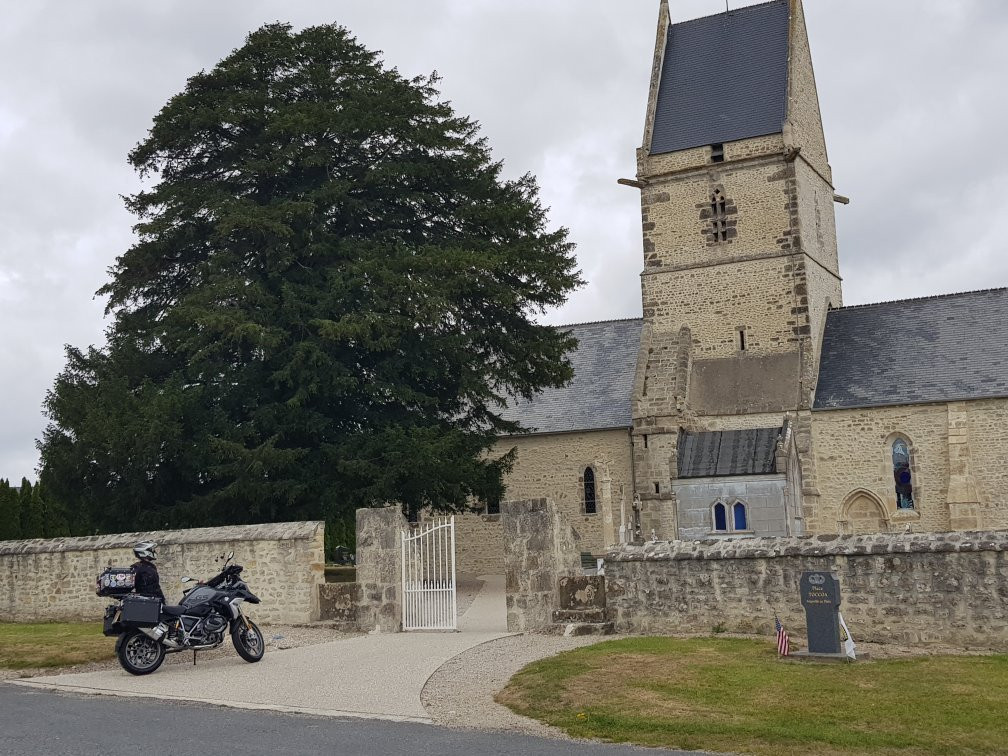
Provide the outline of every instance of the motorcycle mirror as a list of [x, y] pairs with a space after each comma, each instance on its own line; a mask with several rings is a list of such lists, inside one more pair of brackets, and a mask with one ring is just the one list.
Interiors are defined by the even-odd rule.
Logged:
[[190, 577], [186, 576], [181, 578], [180, 582], [185, 583], [192, 582], [194, 579]]
[[232, 551], [230, 552], [229, 552], [227, 557], [228, 561], [229, 561], [234, 558], [234, 552]]

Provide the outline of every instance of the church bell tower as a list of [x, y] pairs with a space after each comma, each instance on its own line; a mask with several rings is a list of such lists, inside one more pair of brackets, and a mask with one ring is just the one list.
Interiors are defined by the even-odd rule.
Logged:
[[663, 538], [680, 538], [685, 526], [675, 500], [683, 478], [684, 439], [691, 440], [691, 466], [725, 478], [755, 472], [728, 456], [727, 443], [741, 445], [743, 457], [759, 432], [777, 441], [776, 455], [786, 463], [788, 444], [795, 459], [787, 533], [800, 532], [803, 515], [816, 505], [811, 448], [811, 411], [826, 311], [842, 304], [834, 215], [834, 195], [801, 0], [776, 0], [672, 25], [667, 0], [662, 0], [642, 147], [637, 152], [637, 176], [630, 183], [641, 191], [644, 264], [641, 281], [644, 320], [632, 402], [635, 493], [641, 498], [644, 532]]

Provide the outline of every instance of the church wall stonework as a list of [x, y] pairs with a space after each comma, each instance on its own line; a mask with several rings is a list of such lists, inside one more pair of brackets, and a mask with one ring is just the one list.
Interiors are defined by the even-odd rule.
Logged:
[[809, 161], [828, 183], [832, 181], [818, 99], [811, 54], [801, 1], [792, 0], [789, 31], [789, 43], [790, 53], [788, 87], [788, 118], [789, 128], [785, 134], [785, 139], [791, 146], [800, 147], [802, 158]]
[[[548, 498], [577, 531], [583, 550], [599, 554], [615, 541], [620, 522], [621, 496], [629, 509], [633, 497], [629, 429], [618, 429], [565, 434], [549, 434], [503, 439], [494, 448], [493, 455], [504, 454], [513, 447], [517, 448], [517, 458], [512, 472], [505, 480], [507, 500], [518, 500]], [[501, 526], [498, 515], [466, 514], [456, 518], [456, 564], [458, 570], [474, 574], [501, 574], [504, 551]], [[586, 466], [591, 466], [595, 473], [597, 514], [584, 514], [583, 477]]]
[[[790, 233], [791, 163], [786, 163], [782, 154], [772, 156], [715, 164], [667, 178], [657, 178], [642, 190], [642, 211], [645, 270], [731, 263], [741, 257], [768, 257], [791, 251], [793, 247], [781, 237]], [[726, 199], [728, 240], [716, 243], [711, 236], [711, 201], [714, 190], [720, 190]]]
[[705, 415], [702, 419], [704, 428], [711, 431], [730, 430], [742, 430], [777, 427], [783, 424], [783, 414], [778, 412], [769, 413], [734, 415]]
[[[970, 484], [966, 487], [978, 497], [979, 521], [972, 523], [981, 528], [1002, 528], [1008, 526], [1008, 510], [1003, 503], [1007, 485], [1004, 450], [1008, 448], [1008, 400], [993, 400], [818, 411], [812, 413], [817, 488], [821, 496], [810, 522], [810, 532], [838, 532], [838, 523], [844, 519], [842, 508], [855, 492], [863, 489], [883, 503], [891, 528], [936, 531], [963, 529], [952, 522], [951, 503], [963, 498], [950, 489], [950, 481], [957, 482], [957, 474], [950, 464], [950, 447], [955, 445], [957, 430], [950, 427], [950, 407], [964, 418], [968, 460], [958, 460], [958, 467], [967, 466], [958, 476]], [[915, 511], [897, 511], [892, 468], [891, 441], [898, 434], [909, 440]]]
[[[651, 155], [642, 150], [638, 150], [638, 178], [645, 178], [671, 174], [698, 168], [704, 168], [711, 165], [711, 146], [702, 146], [673, 152]], [[779, 133], [761, 137], [751, 138], [724, 143], [723, 148], [726, 162], [748, 158], [784, 154], [783, 136]]]
[[970, 460], [968, 473], [972, 480], [979, 501], [980, 527], [986, 529], [1008, 529], [1008, 399], [996, 399], [962, 403], [966, 416], [965, 432]]
[[456, 571], [473, 575], [487, 575], [502, 574], [504, 554], [500, 515], [467, 513], [456, 516]]
[[732, 265], [689, 269], [670, 274], [645, 274], [642, 279], [644, 317], [652, 322], [656, 333], [664, 332], [676, 335], [683, 324], [689, 326], [694, 348], [693, 359], [735, 357], [739, 351], [738, 329], [744, 326], [746, 334], [746, 351], [753, 356], [797, 350], [796, 337], [792, 329], [799, 323], [790, 313], [794, 306], [793, 257], [749, 260]]

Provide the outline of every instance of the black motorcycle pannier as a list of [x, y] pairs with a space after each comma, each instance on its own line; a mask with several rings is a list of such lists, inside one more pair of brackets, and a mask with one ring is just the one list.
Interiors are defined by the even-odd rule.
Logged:
[[133, 591], [135, 583], [135, 575], [132, 568], [109, 567], [98, 576], [96, 582], [96, 594], [105, 597], [119, 597], [127, 595]]
[[125, 627], [155, 627], [159, 622], [162, 603], [160, 599], [142, 596], [130, 595], [123, 597], [120, 624]]

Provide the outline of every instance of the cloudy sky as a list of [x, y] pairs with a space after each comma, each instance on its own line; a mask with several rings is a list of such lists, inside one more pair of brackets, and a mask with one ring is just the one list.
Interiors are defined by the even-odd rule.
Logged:
[[[615, 182], [634, 173], [634, 151], [641, 140], [658, 0], [216, 0], [212, 3], [193, 0], [96, 0], [87, 3], [5, 0], [0, 35], [0, 339], [0, 478], [34, 477], [43, 397], [63, 365], [63, 345], [102, 343], [104, 302], [94, 297], [115, 258], [131, 244], [131, 220], [119, 198], [138, 187], [125, 155], [143, 136], [157, 110], [197, 71], [212, 66], [262, 23], [281, 20], [300, 26], [338, 21], [407, 75], [439, 71], [444, 96], [479, 121], [508, 174], [535, 173], [555, 224], [569, 227], [588, 284], [545, 320], [554, 324], [639, 316], [640, 235], [638, 193]], [[836, 189], [853, 200], [837, 212], [845, 303], [850, 304], [1008, 285], [1008, 267], [1001, 218], [1008, 216], [1008, 163], [1002, 137], [1008, 127], [1008, 6], [986, 0], [804, 0]], [[672, 0], [675, 21], [723, 11], [725, 0]]]

